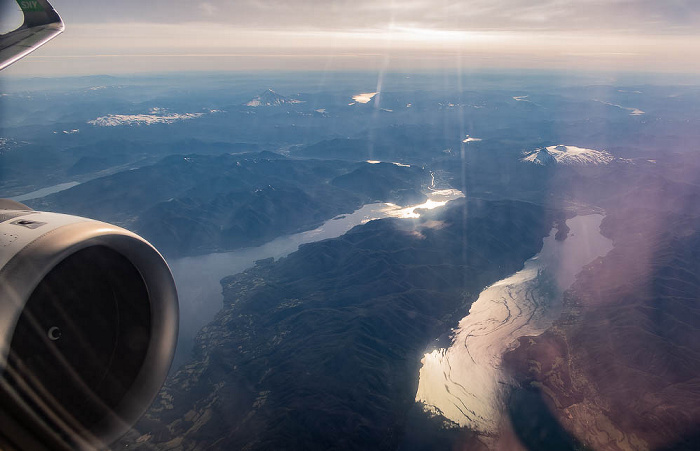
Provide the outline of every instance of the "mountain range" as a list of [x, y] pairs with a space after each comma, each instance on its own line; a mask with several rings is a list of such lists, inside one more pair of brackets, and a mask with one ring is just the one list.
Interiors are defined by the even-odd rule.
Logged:
[[292, 160], [277, 154], [264, 152], [243, 154], [169, 156], [155, 164], [94, 179], [74, 187], [29, 203], [32, 207], [85, 216], [124, 226], [137, 232], [154, 244], [161, 252], [170, 257], [216, 252], [259, 245], [280, 236], [314, 228], [337, 215], [351, 212], [368, 203], [389, 202], [404, 205], [422, 203], [426, 198], [421, 189], [429, 183], [429, 173], [418, 167], [399, 166], [388, 163], [377, 164], [311, 160]]
[[[34, 208], [76, 214], [116, 223], [140, 233], [171, 259], [241, 249], [318, 226], [373, 201], [418, 205], [434, 187], [460, 190], [465, 198], [434, 210], [418, 209], [412, 219], [370, 221], [337, 238], [309, 244], [279, 260], [263, 259], [245, 273], [212, 255], [222, 273], [223, 309], [199, 334], [190, 360], [172, 374], [149, 412], [115, 449], [380, 449], [410, 451], [437, 449], [578, 450], [700, 450], [700, 337], [698, 301], [700, 297], [700, 183], [697, 144], [700, 140], [700, 90], [695, 86], [634, 80], [624, 84], [603, 76], [483, 74], [384, 74], [379, 88], [376, 73], [212, 74], [46, 80], [4, 80], [0, 106], [4, 110], [0, 142], [0, 189], [6, 198], [57, 185], [72, 188], [27, 202]], [[551, 328], [517, 340], [502, 360], [504, 415], [496, 433], [485, 435], [450, 422], [438, 412], [426, 413], [415, 400], [422, 357], [451, 344], [454, 330], [484, 288], [513, 275], [540, 250], [545, 235], [555, 233], [554, 246], [568, 240], [567, 218], [592, 213], [605, 215], [600, 232], [613, 241], [613, 250], [584, 267], [565, 296]], [[220, 309], [219, 283], [206, 301]], [[367, 103], [350, 105], [355, 96], [377, 92]]]
[[[171, 378], [145, 418], [122, 442], [119, 449], [166, 449], [298, 449], [395, 449], [403, 440], [414, 403], [416, 380], [425, 343], [451, 327], [485, 286], [522, 267], [523, 262], [539, 250], [553, 216], [534, 204], [515, 202], [461, 201], [453, 201], [446, 210], [411, 221], [385, 219], [358, 226], [342, 237], [302, 246], [299, 251], [276, 262], [262, 262], [255, 268], [223, 280], [224, 308], [197, 336], [193, 360]], [[431, 423], [426, 417], [419, 427], [430, 430]]]

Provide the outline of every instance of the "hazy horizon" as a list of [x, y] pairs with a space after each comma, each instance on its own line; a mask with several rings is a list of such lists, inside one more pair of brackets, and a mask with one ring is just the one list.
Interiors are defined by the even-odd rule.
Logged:
[[[3, 73], [9, 75], [76, 75], [190, 71], [308, 71], [344, 71], [348, 70], [397, 71], [503, 69], [530, 69], [680, 73], [700, 73], [700, 40], [700, 5], [686, 1], [660, 2], [629, 0], [567, 2], [548, 0], [533, 4], [520, 0], [477, 1], [468, 3], [413, 1], [400, 4], [390, 1], [341, 1], [328, 5], [312, 0], [290, 4], [277, 0], [237, 2], [234, 6], [222, 1], [190, 2], [158, 0], [144, 4], [129, 0], [117, 3], [96, 0], [87, 4], [72, 0], [56, 0], [52, 3], [67, 25], [65, 33]], [[3, 0], [2, 30], [7, 31], [22, 18], [13, 0]]]

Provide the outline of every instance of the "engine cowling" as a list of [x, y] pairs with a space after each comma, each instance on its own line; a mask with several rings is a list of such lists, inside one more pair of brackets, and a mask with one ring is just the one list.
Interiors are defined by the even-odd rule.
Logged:
[[36, 211], [5, 201], [0, 212], [0, 418], [0, 433], [17, 448], [84, 449], [104, 447], [127, 431], [150, 405], [168, 373], [176, 344], [178, 324], [178, 304], [175, 284], [166, 262], [154, 247], [137, 235], [114, 225], [75, 216]]

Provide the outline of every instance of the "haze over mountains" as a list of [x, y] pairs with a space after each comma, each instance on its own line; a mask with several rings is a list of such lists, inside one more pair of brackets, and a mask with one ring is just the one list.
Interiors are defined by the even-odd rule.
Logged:
[[[378, 90], [376, 75], [332, 73], [251, 77], [224, 74], [133, 78], [103, 77], [5, 82], [0, 107], [15, 114], [4, 115], [0, 132], [0, 193], [13, 198], [45, 187], [57, 192], [27, 200], [32, 207], [82, 215], [121, 224], [149, 238], [170, 259], [258, 246], [279, 237], [318, 227], [326, 221], [374, 202], [438, 208], [415, 210], [411, 218], [368, 221], [337, 238], [308, 244], [279, 261], [267, 260], [223, 280], [224, 309], [198, 334], [190, 361], [174, 372], [148, 414], [116, 449], [528, 449], [665, 450], [698, 449], [700, 391], [699, 242], [700, 214], [700, 87], [601, 77], [573, 77], [551, 74], [469, 74], [460, 79], [441, 75], [387, 74]], [[514, 338], [496, 365], [503, 375], [500, 419], [490, 434], [458, 424], [415, 401], [422, 357], [453, 345], [454, 330], [486, 287], [510, 277], [540, 252], [545, 237], [554, 233], [554, 246], [571, 238], [567, 219], [592, 213], [605, 215], [599, 232], [614, 243], [611, 251], [583, 266], [542, 335]], [[434, 189], [459, 189], [466, 197], [441, 206], [426, 203]]]
[[155, 164], [98, 178], [30, 203], [38, 209], [48, 209], [90, 217], [122, 225], [142, 235], [169, 257], [222, 251], [259, 245], [279, 236], [313, 228], [341, 213], [349, 213], [370, 202], [391, 202], [403, 205], [422, 203], [426, 197], [420, 190], [430, 182], [429, 174], [419, 167], [401, 167], [387, 163], [378, 164], [309, 160], [291, 160], [277, 154], [264, 152], [254, 154], [192, 155], [167, 157]]

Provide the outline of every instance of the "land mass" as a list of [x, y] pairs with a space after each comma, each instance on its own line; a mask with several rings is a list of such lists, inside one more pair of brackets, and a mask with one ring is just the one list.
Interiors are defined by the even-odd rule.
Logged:
[[421, 359], [428, 341], [452, 327], [485, 286], [520, 269], [525, 261], [538, 252], [553, 223], [550, 213], [528, 202], [459, 200], [451, 202], [444, 211], [425, 215], [420, 220], [377, 220], [355, 228], [342, 237], [302, 246], [299, 251], [274, 263], [266, 262], [243, 273], [224, 279], [224, 309], [197, 336], [193, 361], [172, 377], [140, 424], [119, 446], [146, 449], [330, 449], [395, 449], [403, 439], [408, 418], [412, 411]]
[[99, 178], [29, 203], [34, 208], [90, 217], [123, 226], [143, 236], [168, 257], [203, 254], [259, 245], [280, 236], [311, 229], [340, 214], [349, 213], [370, 202], [391, 202], [401, 205], [419, 204], [427, 200], [422, 190], [430, 181], [430, 173], [419, 167], [408, 167], [385, 163], [377, 164], [311, 160], [294, 160], [269, 152], [235, 155], [180, 155], [167, 157], [155, 164]]

